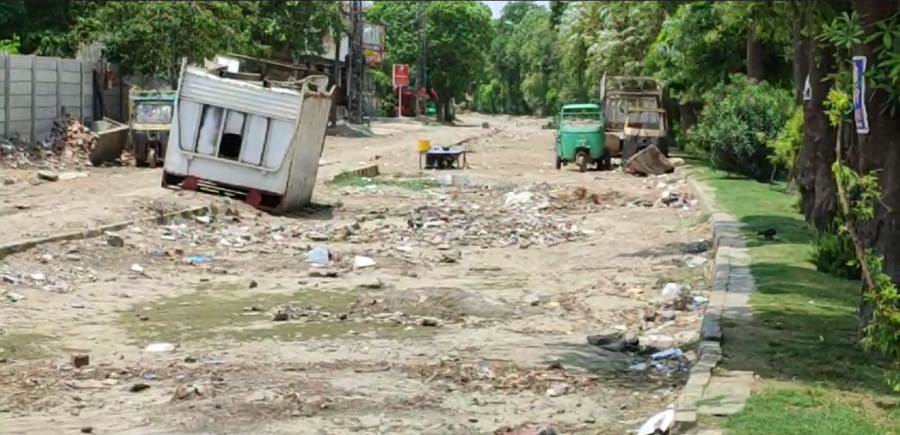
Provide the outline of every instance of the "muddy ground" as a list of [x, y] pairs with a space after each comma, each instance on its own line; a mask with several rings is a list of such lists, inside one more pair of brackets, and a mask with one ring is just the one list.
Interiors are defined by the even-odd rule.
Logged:
[[[96, 433], [101, 434], [491, 434], [552, 427], [560, 434], [621, 434], [635, 429], [645, 418], [674, 403], [692, 357], [688, 347], [697, 337], [704, 296], [705, 218], [676, 175], [636, 179], [619, 171], [582, 173], [553, 169], [552, 132], [540, 130], [541, 120], [468, 117], [469, 127], [429, 127], [411, 123], [374, 125], [375, 138], [328, 138], [314, 207], [295, 217], [275, 217], [257, 212], [232, 199], [158, 189], [159, 171], [100, 167], [74, 179], [40, 183], [26, 170], [6, 171], [0, 220], [6, 229], [0, 243], [145, 216], [192, 205], [215, 203], [216, 214], [159, 225], [139, 224], [98, 238], [46, 244], [2, 259], [0, 295], [0, 434]], [[443, 145], [468, 139], [470, 170], [438, 173], [418, 170], [414, 146], [421, 136]], [[378, 163], [383, 175], [369, 179], [335, 175], [365, 163]]]

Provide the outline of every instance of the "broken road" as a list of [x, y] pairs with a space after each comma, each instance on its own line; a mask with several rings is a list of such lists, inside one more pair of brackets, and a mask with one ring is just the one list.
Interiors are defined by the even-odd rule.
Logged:
[[[159, 171], [124, 168], [93, 169], [87, 177], [51, 182], [31, 180], [32, 172], [7, 173], [16, 181], [3, 187], [2, 223], [20, 231], [2, 242], [151, 216], [170, 210], [215, 203], [216, 213], [165, 223], [143, 222], [94, 238], [44, 244], [3, 258], [0, 288], [0, 434], [114, 433], [139, 435], [211, 433], [234, 434], [450, 434], [529, 433], [550, 427], [560, 434], [623, 434], [675, 401], [692, 356], [680, 348], [696, 339], [704, 300], [705, 227], [698, 207], [676, 175], [640, 178], [617, 171], [580, 173], [552, 168], [552, 133], [540, 130], [541, 120], [467, 117], [472, 127], [395, 126], [389, 137], [328, 138], [314, 207], [300, 216], [272, 217], [220, 197], [159, 189]], [[468, 140], [470, 170], [449, 172], [419, 172], [415, 146], [422, 135], [439, 145]], [[334, 175], [367, 164], [378, 164], [382, 175], [370, 178]]]

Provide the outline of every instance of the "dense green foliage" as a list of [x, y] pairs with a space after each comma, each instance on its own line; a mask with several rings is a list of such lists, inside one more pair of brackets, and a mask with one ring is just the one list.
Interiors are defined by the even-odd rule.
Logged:
[[[441, 114], [448, 113], [450, 98], [461, 98], [471, 89], [486, 59], [486, 48], [494, 35], [491, 23], [491, 11], [486, 5], [475, 1], [433, 1], [424, 4], [423, 11], [428, 17], [424, 31], [428, 46], [426, 64], [428, 85], [436, 90], [442, 98]], [[376, 82], [380, 83], [382, 93], [391, 95], [389, 84], [391, 63], [411, 65], [410, 77], [415, 77], [418, 72], [415, 68], [419, 51], [419, 41], [416, 24], [419, 2], [376, 2], [367, 12], [367, 19], [385, 25], [388, 61], [384, 69], [376, 73]]]
[[857, 280], [861, 279], [861, 271], [853, 249], [852, 241], [846, 235], [832, 229], [831, 230], [817, 234], [813, 241], [812, 261], [817, 270], [839, 278]]
[[772, 171], [769, 143], [776, 138], [794, 111], [794, 104], [790, 91], [779, 89], [768, 84], [751, 82], [745, 76], [737, 75], [708, 91], [704, 99], [705, 106], [703, 114], [688, 141], [689, 150], [699, 155], [706, 156], [714, 167], [732, 173], [744, 175], [759, 180], [768, 180]]
[[73, 56], [83, 45], [98, 41], [105, 45], [105, 55], [128, 72], [163, 79], [171, 79], [184, 56], [195, 62], [219, 54], [232, 52], [241, 54], [258, 55], [286, 52], [298, 59], [305, 55], [321, 53], [323, 37], [329, 32], [341, 32], [343, 28], [338, 2], [196, 1], [119, 2], [33, 2], [11, 1], [0, 6], [0, 51], [54, 56]]

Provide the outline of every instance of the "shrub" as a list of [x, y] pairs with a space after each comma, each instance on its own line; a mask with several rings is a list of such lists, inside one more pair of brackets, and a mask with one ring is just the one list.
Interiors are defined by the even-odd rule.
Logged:
[[835, 277], [850, 280], [859, 280], [861, 276], [861, 270], [859, 266], [851, 239], [846, 234], [835, 231], [826, 231], [818, 234], [813, 240], [813, 247], [812, 260], [817, 270]]
[[787, 180], [790, 184], [796, 181], [796, 173], [798, 160], [801, 149], [803, 145], [804, 135], [804, 125], [805, 121], [803, 108], [798, 106], [794, 110], [793, 114], [788, 120], [776, 137], [767, 144], [770, 152], [769, 159], [770, 163], [774, 166], [772, 174], [772, 182], [776, 175], [775, 171], [782, 168], [787, 171]]
[[738, 174], [759, 180], [766, 180], [771, 176], [772, 165], [769, 159], [770, 151], [767, 144], [773, 141], [792, 115], [794, 108], [793, 96], [790, 91], [774, 87], [766, 83], [756, 83], [741, 75], [734, 75], [729, 82], [718, 85], [704, 96], [705, 105], [699, 120], [689, 139], [689, 151], [709, 159], [714, 168], [733, 174]]

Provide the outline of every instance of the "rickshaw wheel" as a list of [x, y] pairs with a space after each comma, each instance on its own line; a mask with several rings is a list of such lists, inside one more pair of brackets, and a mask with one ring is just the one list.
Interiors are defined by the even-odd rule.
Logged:
[[576, 156], [575, 162], [579, 170], [579, 172], [586, 172], [587, 170], [587, 155], [583, 152], [579, 152]]

